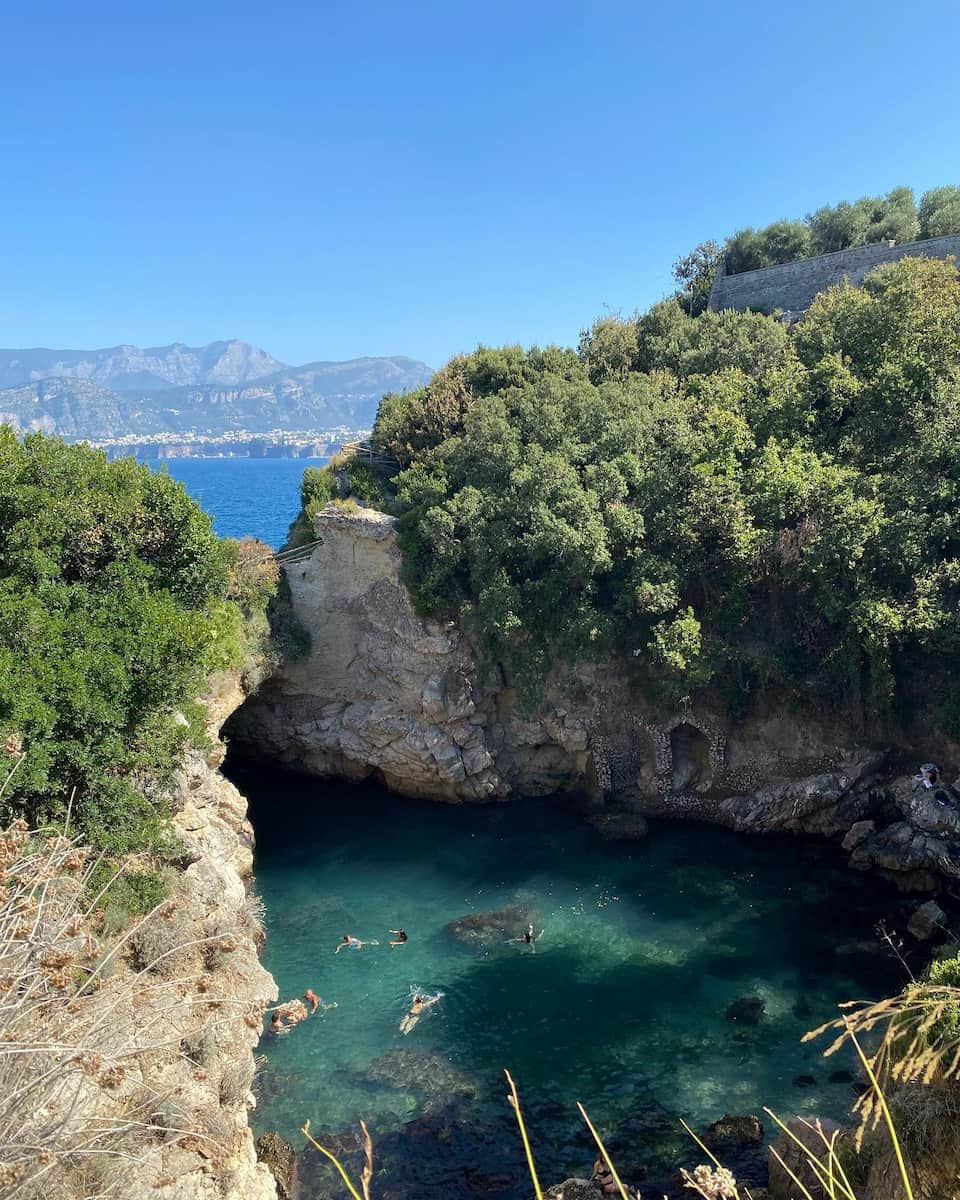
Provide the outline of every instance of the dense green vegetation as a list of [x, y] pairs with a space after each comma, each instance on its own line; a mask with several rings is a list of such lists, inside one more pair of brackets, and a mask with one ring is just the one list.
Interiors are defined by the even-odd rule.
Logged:
[[241, 662], [248, 650], [243, 615], [262, 613], [275, 581], [275, 569], [245, 543], [223, 543], [213, 534], [210, 522], [177, 482], [126, 459], [109, 464], [102, 453], [35, 434], [19, 443], [8, 427], [0, 427], [0, 742], [8, 741], [8, 765], [17, 764], [2, 797], [0, 823], [22, 815], [32, 823], [62, 819], [72, 799], [72, 821], [93, 844], [118, 853], [162, 842], [165, 836], [163, 786], [191, 729], [192, 705], [211, 671]]
[[674, 273], [681, 290], [681, 301], [688, 312], [695, 316], [705, 309], [714, 275], [722, 260], [729, 275], [794, 261], [807, 257], [889, 240], [901, 243], [960, 233], [960, 187], [946, 186], [928, 190], [917, 205], [912, 188], [896, 188], [885, 196], [864, 197], [855, 202], [822, 207], [801, 220], [781, 220], [761, 229], [745, 228], [728, 237], [722, 245], [712, 241], [704, 242], [675, 264]]
[[374, 432], [375, 449], [391, 459], [407, 581], [423, 614], [461, 616], [488, 655], [529, 700], [556, 664], [608, 652], [674, 700], [709, 685], [743, 706], [763, 687], [787, 688], [800, 701], [882, 718], [898, 703], [923, 704], [943, 727], [960, 730], [960, 688], [944, 664], [960, 647], [960, 281], [953, 263], [910, 258], [876, 271], [861, 288], [839, 287], [821, 295], [802, 321], [790, 328], [762, 314], [729, 312], [690, 317], [676, 299], [658, 305], [636, 322], [605, 318], [586, 331], [577, 350], [485, 350], [452, 360], [424, 389], [384, 398]]

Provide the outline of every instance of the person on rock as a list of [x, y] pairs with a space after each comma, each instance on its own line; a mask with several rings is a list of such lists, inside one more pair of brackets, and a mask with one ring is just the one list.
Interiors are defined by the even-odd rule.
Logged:
[[595, 1161], [591, 1178], [599, 1185], [604, 1195], [615, 1195], [619, 1190], [613, 1175], [603, 1158], [598, 1157]]
[[390, 930], [389, 932], [395, 935], [397, 939], [390, 942], [390, 947], [400, 946], [404, 944], [408, 941], [408, 936], [406, 932], [402, 929]]

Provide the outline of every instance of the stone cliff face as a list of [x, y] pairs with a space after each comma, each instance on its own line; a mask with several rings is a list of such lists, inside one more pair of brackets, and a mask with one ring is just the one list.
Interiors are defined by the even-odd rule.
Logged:
[[[163, 1200], [276, 1200], [276, 1186], [267, 1167], [258, 1162], [248, 1118], [254, 1067], [253, 1050], [259, 1040], [263, 1008], [278, 996], [275, 982], [258, 961], [260, 926], [246, 887], [253, 865], [253, 833], [246, 816], [246, 799], [218, 771], [225, 749], [217, 737], [223, 719], [245, 699], [235, 677], [221, 679], [208, 701], [210, 733], [216, 740], [212, 752], [189, 751], [177, 773], [174, 786], [175, 828], [193, 861], [179, 877], [172, 900], [185, 918], [187, 936], [216, 940], [206, 943], [212, 953], [194, 988], [184, 989], [181, 1005], [167, 1008], [162, 1016], [172, 1040], [170, 1055], [157, 1057], [158, 1078], [186, 1135], [164, 1147], [149, 1192]], [[202, 1005], [195, 993], [202, 988]]]
[[960, 813], [914, 790], [910, 780], [892, 780], [884, 753], [858, 745], [856, 736], [836, 726], [770, 709], [735, 723], [717, 706], [671, 713], [656, 709], [631, 684], [630, 658], [586, 665], [553, 678], [536, 713], [522, 715], [497, 669], [482, 671], [468, 639], [453, 623], [420, 620], [399, 576], [400, 560], [394, 519], [370, 510], [349, 511], [330, 506], [315, 518], [319, 546], [287, 571], [295, 612], [313, 637], [310, 656], [288, 662], [230, 722], [228, 734], [251, 752], [318, 776], [358, 780], [374, 777], [401, 794], [455, 802], [502, 800], [511, 796], [574, 792], [589, 800], [594, 819], [613, 833], [643, 826], [623, 813], [705, 820], [750, 832], [787, 831], [847, 836], [853, 865], [890, 872], [905, 886], [930, 887], [936, 875], [960, 876]]

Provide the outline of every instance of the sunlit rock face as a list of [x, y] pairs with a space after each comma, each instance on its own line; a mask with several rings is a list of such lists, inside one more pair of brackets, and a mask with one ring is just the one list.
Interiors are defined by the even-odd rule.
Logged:
[[[744, 831], [809, 833], [838, 837], [857, 825], [862, 835], [851, 846], [854, 865], [898, 875], [903, 886], [925, 888], [960, 871], [960, 811], [917, 794], [910, 779], [894, 780], [884, 750], [870, 747], [841, 723], [793, 713], [784, 705], [759, 703], [747, 719], [733, 720], [719, 702], [668, 712], [645, 696], [636, 681], [628, 646], [621, 657], [557, 670], [535, 711], [522, 713], [498, 663], [481, 663], [467, 635], [454, 623], [417, 617], [400, 575], [401, 560], [395, 519], [377, 511], [330, 505], [316, 517], [317, 546], [287, 571], [295, 613], [313, 639], [309, 656], [290, 659], [230, 721], [228, 735], [244, 751], [321, 777], [376, 779], [400, 794], [453, 802], [474, 802], [569, 792], [580, 794], [598, 810], [711, 821]], [[645, 830], [626, 822], [612, 831], [627, 837]]]

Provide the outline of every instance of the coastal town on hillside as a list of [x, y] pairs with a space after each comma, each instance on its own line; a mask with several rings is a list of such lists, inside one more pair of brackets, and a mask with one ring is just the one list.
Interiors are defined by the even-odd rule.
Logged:
[[370, 434], [369, 428], [350, 428], [345, 425], [322, 430], [291, 431], [278, 429], [263, 433], [240, 430], [217, 436], [194, 433], [176, 434], [130, 434], [103, 440], [79, 439], [96, 448], [105, 450], [110, 459], [131, 455], [141, 459], [218, 458], [325, 458], [337, 453], [347, 444], [366, 440]]

